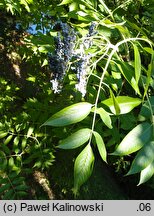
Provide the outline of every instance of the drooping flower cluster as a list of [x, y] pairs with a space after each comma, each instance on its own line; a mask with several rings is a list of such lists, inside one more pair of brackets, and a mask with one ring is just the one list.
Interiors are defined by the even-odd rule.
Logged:
[[[57, 36], [56, 38], [55, 36], [55, 50], [54, 54], [50, 54], [49, 57], [49, 65], [52, 72], [52, 79], [51, 81], [52, 85], [52, 89], [53, 89], [55, 93], [59, 93], [61, 91], [62, 87], [62, 82], [68, 68], [69, 63], [72, 61], [72, 64], [70, 68], [76, 73], [77, 80], [77, 84], [75, 86], [76, 90], [81, 92], [82, 96], [84, 97], [86, 93], [87, 80], [88, 70], [88, 66], [90, 58], [90, 56], [86, 54], [85, 53], [85, 49], [90, 48], [91, 45], [92, 47], [92, 36], [96, 34], [95, 27], [95, 22], [90, 25], [88, 34], [86, 36], [85, 40], [79, 45], [78, 49], [75, 50], [76, 38], [76, 34], [73, 28], [71, 28], [68, 24], [60, 22], [55, 23], [55, 28], [59, 30]], [[71, 60], [74, 59], [73, 61]]]

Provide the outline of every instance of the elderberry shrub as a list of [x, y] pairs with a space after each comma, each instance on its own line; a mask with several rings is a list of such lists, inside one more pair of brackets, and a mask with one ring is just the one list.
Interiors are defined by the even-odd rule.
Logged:
[[[63, 85], [63, 80], [66, 74], [66, 72], [69, 68], [69, 64], [70, 62], [72, 64], [70, 68], [75, 73], [76, 73], [77, 80], [77, 84], [75, 86], [76, 90], [81, 92], [83, 98], [85, 96], [86, 92], [87, 81], [88, 71], [88, 67], [90, 59], [90, 55], [86, 55], [85, 53], [85, 49], [90, 48], [91, 45], [92, 47], [92, 36], [93, 36], [98, 33], [95, 30], [96, 24], [92, 23], [89, 28], [89, 31], [87, 35], [85, 40], [83, 40], [83, 44], [80, 44], [80, 47], [76, 49], [75, 48], [77, 40], [76, 33], [73, 28], [72, 28], [66, 23], [64, 23], [60, 21], [61, 22], [56, 22], [53, 28], [58, 31], [57, 35], [54, 40], [55, 46], [55, 52], [52, 54], [48, 54], [49, 60], [49, 66], [51, 70], [52, 74], [52, 81], [51, 79], [52, 87], [54, 93], [59, 93], [62, 89]], [[74, 59], [73, 61], [71, 60]]]

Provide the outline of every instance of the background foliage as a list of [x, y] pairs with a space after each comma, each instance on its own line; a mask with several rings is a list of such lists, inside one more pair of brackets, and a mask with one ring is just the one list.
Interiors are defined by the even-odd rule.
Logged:
[[[98, 1], [48, 0], [13, 0], [2, 0], [0, 4], [0, 112], [1, 119], [0, 124], [0, 199], [71, 199], [75, 198], [84, 199], [152, 199], [154, 184], [154, 146], [153, 142], [154, 82], [153, 60], [154, 56], [153, 47], [153, 29], [154, 19], [153, 14], [154, 2], [146, 0], [131, 1], [133, 0]], [[58, 85], [55, 90], [54, 86], [55, 80]]]

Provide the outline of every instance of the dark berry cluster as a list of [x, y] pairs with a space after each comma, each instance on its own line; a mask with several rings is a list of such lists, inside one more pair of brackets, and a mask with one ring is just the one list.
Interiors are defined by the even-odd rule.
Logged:
[[92, 22], [90, 26], [89, 27], [89, 32], [87, 36], [91, 37], [92, 36], [98, 33], [97, 32], [96, 30], [95, 32], [96, 24], [97, 23]]
[[87, 79], [88, 69], [87, 71], [89, 62], [89, 56], [84, 54], [80, 55], [78, 55], [80, 54], [76, 55], [76, 60], [74, 64], [73, 64], [71, 68], [76, 74], [77, 80], [77, 84], [75, 86], [76, 90], [80, 92], [82, 95], [82, 97], [84, 97], [86, 93]]
[[[76, 71], [78, 82], [76, 85], [76, 89], [81, 92], [82, 96], [83, 97], [84, 97], [86, 93], [87, 81], [88, 71], [88, 67], [90, 59], [90, 55], [89, 54], [87, 55], [82, 52], [80, 53], [82, 53], [79, 58], [79, 59], [76, 64]], [[84, 44], [83, 44], [86, 49], [90, 48], [92, 45], [92, 39], [91, 37], [98, 33], [95, 30], [96, 25], [95, 23], [91, 23], [88, 34], [86, 35], [86, 39], [84, 40]], [[83, 50], [83, 46], [81, 46], [82, 48]]]
[[86, 39], [84, 40], [82, 44], [79, 45], [78, 49], [75, 50], [76, 34], [73, 28], [71, 28], [68, 24], [60, 22], [57, 22], [54, 27], [58, 32], [56, 37], [55, 38], [55, 50], [54, 54], [50, 54], [49, 57], [49, 65], [52, 72], [52, 79], [51, 81], [52, 85], [52, 89], [53, 89], [55, 93], [59, 93], [61, 90], [62, 86], [62, 82], [68, 68], [69, 63], [72, 61], [71, 69], [76, 73], [77, 79], [76, 89], [81, 92], [82, 96], [84, 97], [86, 93], [87, 78], [88, 72], [88, 66], [90, 58], [90, 55], [85, 54], [85, 49], [90, 47], [92, 44], [92, 36], [96, 34], [95, 27], [95, 22], [90, 25], [88, 34], [86, 35]]
[[87, 49], [91, 47], [93, 44], [93, 40], [92, 35], [93, 37], [96, 33], [97, 35], [97, 31], [95, 31], [96, 25], [96, 23], [92, 22], [90, 26], [89, 27], [89, 31], [87, 35], [86, 34], [86, 39], [84, 41], [84, 45], [86, 49], [87, 47]]
[[52, 72], [52, 78], [51, 82], [52, 84], [52, 88], [56, 94], [57, 93], [60, 92], [62, 84], [62, 81], [65, 75], [68, 68], [68, 64], [72, 57], [74, 45], [75, 45], [76, 35], [74, 29], [71, 28], [68, 24], [60, 22], [57, 22], [54, 26], [55, 29], [58, 29], [57, 38], [56, 36], [54, 40], [55, 44], [55, 50], [54, 54], [49, 54], [49, 66]]

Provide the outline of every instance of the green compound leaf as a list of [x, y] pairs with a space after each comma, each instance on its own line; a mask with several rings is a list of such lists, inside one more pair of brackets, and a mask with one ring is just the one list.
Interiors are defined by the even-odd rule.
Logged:
[[152, 129], [152, 125], [148, 123], [143, 123], [138, 125], [126, 135], [115, 151], [110, 155], [117, 155], [121, 156], [128, 155], [139, 150], [140, 149], [147, 143], [150, 142], [152, 135], [153, 131]]
[[67, 107], [63, 109], [55, 114], [45, 122], [42, 126], [46, 125], [51, 126], [64, 126], [76, 123], [81, 121], [85, 118], [87, 117], [91, 110], [92, 104], [91, 104], [87, 102], [80, 102]]
[[140, 172], [142, 170], [143, 170], [153, 162], [154, 158], [154, 141], [152, 141], [148, 143], [145, 143], [144, 147], [138, 152], [135, 158], [132, 163], [131, 167], [128, 173], [126, 174], [129, 175], [134, 174]]
[[65, 139], [61, 141], [60, 142], [58, 146], [56, 147], [63, 149], [73, 149], [78, 147], [82, 145], [88, 141], [91, 135], [91, 130], [87, 128], [83, 128], [85, 129], [81, 129], [71, 135]]
[[[138, 98], [134, 98], [127, 96], [120, 96], [116, 97], [116, 104], [117, 102], [120, 109], [120, 113], [119, 114], [124, 114], [128, 113], [133, 109], [139, 105], [141, 104], [142, 100]], [[115, 109], [115, 105], [112, 98], [108, 98], [110, 99], [107, 99], [101, 102], [105, 105], [109, 107], [112, 113], [116, 115], [117, 113], [118, 115], [117, 111]]]
[[142, 184], [149, 180], [154, 174], [154, 161], [153, 159], [152, 163], [149, 164], [146, 168], [141, 171], [139, 184], [138, 185]]
[[102, 138], [99, 133], [98, 134], [95, 130], [93, 133], [95, 137], [96, 142], [98, 150], [102, 159], [106, 162], [107, 156], [107, 154], [104, 142]]
[[76, 194], [81, 186], [81, 185], [85, 183], [91, 175], [93, 170], [94, 160], [94, 155], [91, 147], [89, 143], [78, 156], [75, 161], [74, 170], [74, 193]]

